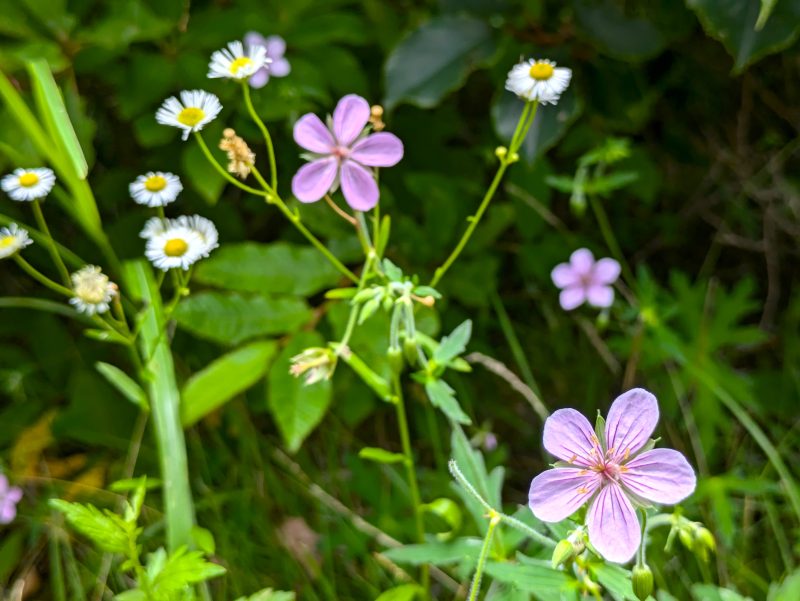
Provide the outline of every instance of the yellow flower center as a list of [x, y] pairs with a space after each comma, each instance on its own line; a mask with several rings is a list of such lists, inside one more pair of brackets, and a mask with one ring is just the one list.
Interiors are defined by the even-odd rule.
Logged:
[[19, 185], [26, 187], [30, 187], [36, 185], [39, 181], [39, 177], [35, 173], [29, 172], [19, 177]]
[[234, 76], [237, 75], [240, 70], [251, 65], [254, 62], [248, 57], [240, 57], [233, 60], [229, 68], [230, 71]]
[[532, 78], [538, 80], [549, 80], [553, 75], [554, 71], [554, 67], [548, 63], [544, 62], [535, 62], [530, 68], [529, 73]]
[[0, 239], [0, 248], [6, 248], [12, 246], [15, 242], [16, 238], [14, 236], [8, 235], [10, 236], [5, 236], [1, 238]]
[[147, 178], [144, 185], [147, 190], [151, 192], [157, 192], [162, 190], [166, 187], [167, 183], [166, 179], [159, 175], [155, 175]]
[[188, 249], [188, 244], [184, 239], [178, 238], [173, 238], [166, 242], [163, 249], [165, 254], [170, 257], [179, 257], [185, 254]]
[[186, 107], [181, 110], [177, 117], [177, 119], [181, 124], [192, 127], [198, 124], [206, 116], [202, 109], [194, 107]]

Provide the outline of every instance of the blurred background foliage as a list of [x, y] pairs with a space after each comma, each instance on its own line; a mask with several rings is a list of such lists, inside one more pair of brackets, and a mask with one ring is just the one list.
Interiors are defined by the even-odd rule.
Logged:
[[[305, 389], [287, 374], [289, 358], [301, 349], [341, 335], [348, 308], [321, 295], [340, 278], [275, 211], [223, 183], [194, 146], [155, 122], [154, 111], [166, 96], [198, 87], [219, 94], [226, 111], [203, 132], [212, 141], [231, 125], [265, 156], [234, 86], [205, 78], [210, 52], [250, 31], [284, 36], [292, 73], [253, 93], [257, 109], [273, 130], [283, 191], [300, 161], [290, 127], [303, 112], [326, 113], [340, 96], [353, 91], [386, 106], [385, 122], [406, 144], [402, 167], [382, 174], [382, 210], [393, 215], [389, 257], [406, 271], [426, 279], [454, 244], [494, 170], [494, 147], [507, 141], [522, 106], [502, 87], [507, 70], [522, 56], [549, 57], [574, 70], [573, 83], [558, 106], [543, 109], [503, 190], [459, 261], [440, 286], [446, 298], [424, 317], [424, 331], [436, 335], [471, 317], [475, 330], [469, 347], [503, 362], [541, 396], [549, 410], [572, 405], [590, 415], [634, 383], [654, 391], [662, 404], [661, 437], [688, 455], [701, 476], [697, 494], [685, 504], [686, 516], [704, 521], [717, 537], [718, 553], [704, 564], [679, 545], [664, 554], [658, 541], [649, 554], [658, 585], [672, 593], [658, 599], [740, 599], [718, 584], [753, 598], [798, 599], [798, 577], [781, 582], [799, 560], [797, 495], [800, 296], [796, 293], [800, 212], [797, 150], [800, 125], [800, 1], [796, 0], [292, 0], [4, 0], [0, 5], [0, 68], [27, 95], [26, 60], [45, 57], [53, 69], [88, 160], [106, 232], [123, 259], [142, 255], [138, 232], [148, 213], [128, 198], [127, 183], [151, 168], [179, 173], [187, 188], [171, 212], [198, 212], [216, 221], [223, 246], [197, 270], [193, 295], [179, 306], [173, 347], [185, 391], [201, 408], [187, 416], [189, 453], [200, 522], [216, 538], [216, 556], [230, 569], [217, 598], [232, 598], [267, 586], [296, 591], [299, 599], [373, 599], [393, 584], [379, 545], [342, 511], [353, 510], [401, 542], [412, 530], [404, 482], [394, 469], [357, 458], [364, 445], [397, 450], [393, 415], [342, 365], [332, 382]], [[0, 588], [25, 578], [37, 599], [64, 598], [63, 581], [89, 596], [101, 558], [68, 535], [44, 501], [51, 496], [88, 496], [98, 503], [113, 503], [114, 495], [97, 491], [120, 476], [138, 411], [94, 370], [97, 360], [127, 368], [126, 355], [81, 336], [79, 325], [58, 315], [31, 310], [21, 298], [46, 295], [5, 261], [0, 269], [0, 444], [3, 466], [27, 491], [19, 519], [0, 536]], [[510, 508], [525, 504], [529, 481], [548, 461], [540, 446], [541, 421], [518, 392], [478, 365], [451, 382], [473, 423], [466, 435], [478, 445], [490, 430], [500, 443], [485, 454], [488, 467], [505, 465], [503, 497]], [[586, 198], [603, 206], [631, 269], [626, 292], [605, 324], [590, 311], [562, 312], [548, 272], [580, 245], [610, 255]], [[422, 388], [410, 387], [412, 426], [425, 500], [454, 496], [445, 467], [451, 444], [448, 423], [427, 404]], [[348, 226], [321, 204], [301, 207], [304, 220], [346, 262], [359, 259], [359, 245]], [[0, 111], [0, 161], [4, 171], [43, 162], [4, 106]], [[48, 216], [60, 242], [92, 262], [103, 257], [54, 199]], [[377, 315], [355, 334], [353, 346], [380, 372], [386, 326]], [[136, 472], [158, 475], [154, 445], [146, 435]], [[458, 549], [436, 560], [466, 578], [471, 563]], [[429, 528], [475, 535], [476, 525], [444, 523], [432, 512]], [[790, 469], [779, 481], [758, 432]], [[545, 598], [523, 589], [493, 589], [494, 599]], [[5, 199], [0, 215], [26, 223], [24, 208]], [[47, 270], [45, 249], [32, 246], [29, 258]], [[159, 536], [159, 513], [151, 506], [149, 535]], [[593, 152], [602, 159], [581, 173], [579, 160]], [[344, 509], [321, 499], [315, 484], [344, 504]]]

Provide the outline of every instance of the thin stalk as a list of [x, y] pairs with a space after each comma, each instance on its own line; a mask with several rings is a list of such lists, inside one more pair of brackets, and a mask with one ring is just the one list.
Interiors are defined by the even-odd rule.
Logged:
[[[498, 322], [504, 335], [519, 369], [527, 386], [535, 393], [538, 398], [541, 393], [533, 375], [530, 365], [525, 356], [524, 351], [514, 329], [508, 314], [499, 295], [496, 291], [491, 293], [491, 302], [498, 318]], [[539, 399], [542, 406], [545, 404]]]
[[642, 567], [646, 565], [646, 542], [647, 522], [648, 520], [646, 511], [642, 508], [639, 508], [639, 512], [641, 517], [640, 523], [641, 533], [641, 543], [639, 549], [637, 560], [637, 566]]
[[271, 187], [274, 192], [277, 192], [277, 170], [275, 154], [272, 140], [267, 127], [257, 114], [251, 100], [249, 85], [246, 79], [242, 83], [245, 102], [250, 115], [261, 131], [266, 143], [269, 158]]
[[605, 242], [613, 256], [620, 263], [626, 281], [631, 285], [636, 281], [631, 270], [617, 241], [607, 215], [602, 204], [594, 194], [588, 194], [589, 202], [598, 224]]
[[[397, 400], [395, 404], [403, 452], [405, 459], [405, 464], [415, 518], [416, 538], [418, 543], [424, 543], [425, 536], [422, 505], [416, 473], [415, 464], [411, 445], [405, 403], [399, 376], [395, 374], [392, 379], [394, 391]], [[421, 580], [425, 593], [425, 598], [429, 598], [430, 578], [430, 572], [428, 564], [422, 564], [421, 569]]]
[[17, 254], [12, 257], [18, 265], [29, 275], [48, 288], [58, 293], [69, 297], [73, 297], [73, 292], [71, 289], [61, 285], [52, 280], [40, 272], [18, 254]]
[[495, 529], [501, 520], [499, 515], [493, 512], [489, 524], [483, 543], [475, 573], [473, 578], [468, 601], [475, 601], [478, 597], [481, 587], [482, 575], [488, 556]]
[[33, 211], [38, 227], [46, 237], [48, 249], [63, 281], [68, 287], [71, 283], [70, 274], [63, 261], [45, 219], [39, 199], [32, 202]]
[[[349, 315], [346, 329], [336, 352], [339, 354], [346, 351], [349, 340], [355, 328], [358, 312], [358, 305], [353, 302]], [[364, 265], [356, 292], [357, 293], [362, 291], [369, 277], [372, 266], [374, 255], [370, 252]]]
[[491, 202], [508, 166], [514, 162], [516, 154], [529, 129], [532, 124], [538, 107], [538, 103], [527, 103], [522, 112], [508, 150], [500, 159], [500, 165], [475, 214], [468, 218], [469, 225], [454, 249], [446, 260], [435, 272], [430, 285], [435, 287], [459, 256], [470, 239]]
[[219, 173], [229, 182], [239, 188], [247, 192], [258, 196], [269, 197], [272, 192], [262, 191], [244, 184], [234, 177], [214, 158], [200, 133], [194, 131], [194, 136], [200, 147], [202, 152], [218, 173]]

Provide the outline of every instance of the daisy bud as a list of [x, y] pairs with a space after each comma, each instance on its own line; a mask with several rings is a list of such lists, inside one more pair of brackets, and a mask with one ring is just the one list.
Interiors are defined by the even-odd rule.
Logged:
[[632, 575], [632, 587], [635, 595], [640, 601], [644, 601], [649, 597], [653, 590], [653, 574], [650, 568], [646, 564], [633, 566]]
[[219, 144], [219, 148], [226, 151], [229, 162], [227, 169], [231, 173], [236, 175], [243, 180], [248, 176], [255, 161], [255, 155], [244, 140], [236, 134], [235, 130], [231, 128], [226, 128], [223, 132], [223, 137]]

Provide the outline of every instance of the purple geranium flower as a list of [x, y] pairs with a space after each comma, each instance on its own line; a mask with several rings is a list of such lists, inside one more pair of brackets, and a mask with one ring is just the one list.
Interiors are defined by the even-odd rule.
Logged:
[[696, 478], [692, 468], [680, 452], [670, 449], [644, 450], [659, 418], [658, 401], [649, 391], [638, 388], [623, 393], [612, 403], [604, 431], [604, 440], [599, 440], [586, 418], [575, 409], [562, 409], [553, 413], [545, 422], [543, 440], [545, 449], [569, 465], [544, 471], [532, 480], [529, 495], [529, 506], [538, 519], [548, 522], [558, 522], [565, 519], [586, 503], [590, 503], [586, 517], [589, 539], [596, 550], [609, 561], [624, 563], [632, 558], [641, 543], [640, 525], [634, 507], [652, 504], [676, 504], [695, 491]]
[[16, 504], [22, 499], [23, 491], [19, 488], [14, 486], [10, 486], [7, 478], [4, 474], [0, 474], [0, 524], [7, 524], [13, 521], [16, 516]]
[[370, 106], [364, 98], [356, 95], [347, 95], [339, 101], [327, 127], [316, 115], [310, 113], [301, 117], [294, 125], [294, 140], [302, 147], [312, 153], [312, 160], [297, 171], [292, 182], [292, 192], [303, 203], [316, 202], [340, 185], [346, 201], [354, 210], [367, 211], [378, 203], [379, 190], [372, 167], [391, 167], [402, 159], [404, 150], [402, 142], [394, 134], [383, 132], [365, 135], [365, 128], [370, 117]]
[[554, 268], [551, 274], [554, 284], [561, 289], [559, 300], [563, 309], [569, 311], [574, 309], [586, 302], [593, 306], [603, 308], [611, 306], [614, 298], [614, 291], [612, 285], [620, 275], [620, 265], [616, 260], [609, 258], [603, 258], [595, 262], [593, 255], [590, 250], [583, 248], [573, 252], [568, 263], [561, 263]]
[[289, 74], [291, 70], [290, 64], [284, 56], [286, 48], [286, 42], [282, 37], [275, 35], [265, 37], [256, 32], [249, 32], [245, 37], [245, 43], [248, 47], [259, 46], [263, 46], [266, 50], [266, 57], [272, 60], [251, 76], [249, 80], [249, 85], [254, 88], [260, 88], [266, 85], [270, 76], [279, 77], [283, 77]]

